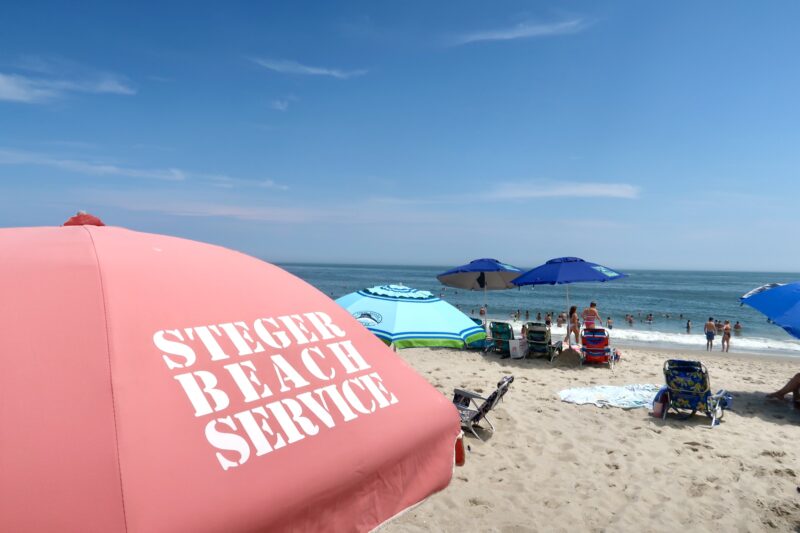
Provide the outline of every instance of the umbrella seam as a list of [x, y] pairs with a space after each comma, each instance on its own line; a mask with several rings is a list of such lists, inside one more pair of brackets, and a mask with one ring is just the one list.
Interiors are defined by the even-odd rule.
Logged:
[[109, 368], [109, 379], [112, 401], [112, 409], [114, 425], [115, 442], [120, 486], [124, 528], [127, 533], [128, 527], [122, 474], [116, 406], [116, 397], [114, 393], [113, 375], [112, 368], [110, 334], [108, 322], [107, 306], [104, 281], [98, 253], [92, 233], [87, 226], [82, 226], [87, 230], [96, 261], [103, 305], [103, 312], [105, 328], [107, 349], [107, 353]]

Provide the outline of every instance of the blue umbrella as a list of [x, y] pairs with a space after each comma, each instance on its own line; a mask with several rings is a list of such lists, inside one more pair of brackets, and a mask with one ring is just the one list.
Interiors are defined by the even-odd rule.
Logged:
[[796, 338], [800, 338], [800, 281], [786, 284], [773, 283], [756, 288], [741, 297], [740, 301], [759, 311], [765, 315], [774, 323]]
[[341, 297], [335, 301], [348, 311], [364, 326], [385, 342], [398, 348], [421, 346], [433, 346], [462, 347], [466, 344], [485, 339], [486, 335], [482, 327], [476, 325], [469, 317], [453, 306], [430, 293], [401, 285], [384, 285], [361, 290]]
[[[541, 265], [521, 275], [511, 282], [517, 286], [548, 284], [552, 285], [561, 284], [567, 284], [579, 282], [604, 282], [628, 276], [627, 275], [598, 264], [589, 262], [577, 257], [563, 257], [552, 259]], [[569, 307], [569, 293], [567, 287], [567, 307]]]

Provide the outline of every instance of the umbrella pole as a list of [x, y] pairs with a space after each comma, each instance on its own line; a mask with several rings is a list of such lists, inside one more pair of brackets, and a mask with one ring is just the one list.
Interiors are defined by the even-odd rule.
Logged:
[[484, 283], [483, 292], [484, 297], [483, 300], [484, 304], [483, 305], [484, 310], [485, 308], [484, 323], [484, 327], [488, 335], [488, 318], [487, 297], [487, 293], [486, 286]]

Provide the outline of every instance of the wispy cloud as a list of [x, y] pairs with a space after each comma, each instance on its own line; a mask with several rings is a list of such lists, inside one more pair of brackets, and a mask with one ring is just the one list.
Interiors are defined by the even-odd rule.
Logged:
[[166, 181], [183, 181], [190, 180], [197, 181], [223, 188], [248, 187], [258, 187], [277, 190], [288, 190], [287, 186], [268, 179], [256, 180], [247, 180], [240, 178], [236, 178], [223, 174], [206, 173], [187, 171], [177, 168], [151, 168], [147, 169], [124, 166], [102, 162], [59, 157], [42, 153], [25, 151], [0, 147], [0, 165], [35, 166], [53, 168], [70, 173], [94, 176], [161, 180]]
[[563, 183], [507, 183], [500, 185], [492, 191], [487, 192], [486, 198], [497, 200], [504, 200], [566, 197], [637, 199], [641, 190], [637, 187], [629, 184], [617, 183], [569, 182]]
[[578, 33], [588, 27], [588, 23], [584, 19], [575, 18], [558, 22], [549, 23], [527, 22], [505, 28], [475, 31], [459, 35], [450, 40], [450, 45], [462, 45], [470, 43], [488, 41], [502, 41], [572, 34]]
[[327, 76], [342, 79], [346, 79], [363, 75], [369, 72], [365, 69], [345, 70], [335, 68], [308, 66], [292, 60], [261, 58], [250, 58], [255, 64], [276, 72], [290, 74], [321, 76]]
[[275, 110], [284, 112], [288, 110], [289, 106], [289, 100], [276, 99], [270, 103], [270, 107]]
[[136, 94], [136, 90], [122, 77], [115, 74], [101, 72], [64, 61], [53, 61], [29, 56], [17, 64], [17, 70], [25, 71], [25, 74], [18, 72], [0, 72], [0, 100], [21, 103], [44, 103], [64, 97], [72, 93], [131, 95]]
[[640, 189], [633, 185], [621, 183], [564, 182], [528, 181], [526, 182], [507, 182], [499, 184], [482, 192], [458, 194], [443, 196], [409, 197], [374, 197], [373, 201], [387, 204], [404, 205], [429, 205], [500, 202], [538, 198], [604, 198], [635, 199], [639, 197]]
[[55, 157], [47, 154], [0, 148], [0, 165], [40, 166], [54, 168], [73, 173], [85, 174], [95, 176], [110, 176], [178, 181], [186, 179], [186, 173], [176, 168], [158, 169], [140, 169], [103, 163]]

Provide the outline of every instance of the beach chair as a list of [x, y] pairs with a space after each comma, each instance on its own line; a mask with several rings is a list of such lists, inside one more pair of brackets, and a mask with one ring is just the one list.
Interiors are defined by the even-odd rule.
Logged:
[[528, 357], [536, 358], [541, 357], [546, 357], [552, 362], [558, 346], [552, 343], [551, 333], [550, 328], [543, 323], [539, 322], [529, 322], [525, 324], [527, 329], [526, 338], [528, 348]]
[[495, 343], [494, 350], [503, 354], [510, 354], [509, 344], [509, 340], [514, 339], [514, 335], [513, 330], [510, 324], [505, 322], [498, 322], [492, 321], [490, 324], [490, 334], [491, 340]]
[[608, 364], [612, 370], [618, 355], [615, 350], [610, 347], [610, 338], [607, 330], [600, 328], [583, 328], [581, 335], [580, 364], [588, 363], [593, 364]]
[[700, 361], [669, 360], [663, 365], [667, 391], [667, 408], [662, 410], [662, 418], [666, 418], [668, 412], [672, 410], [677, 414], [679, 419], [688, 419], [699, 411], [710, 418], [712, 427], [718, 424], [722, 418], [725, 410], [731, 406], [732, 398], [725, 390], [720, 390], [712, 395], [710, 385], [710, 379], [707, 369]]
[[[480, 351], [486, 352], [495, 349], [495, 343], [492, 339], [487, 337], [487, 338], [467, 344], [466, 347], [469, 349], [482, 350]], [[479, 318], [472, 318], [473, 322], [478, 326], [485, 327], [483, 320]]]
[[[453, 402], [457, 409], [460, 415], [462, 428], [469, 430], [473, 435], [481, 441], [483, 440], [474, 428], [481, 427], [480, 423], [485, 420], [493, 433], [495, 429], [488, 417], [488, 413], [494, 409], [508, 391], [510, 384], [514, 381], [514, 376], [505, 376], [497, 385], [496, 390], [486, 397], [474, 392], [458, 389], [454, 390]], [[479, 399], [482, 403], [478, 404]]]

